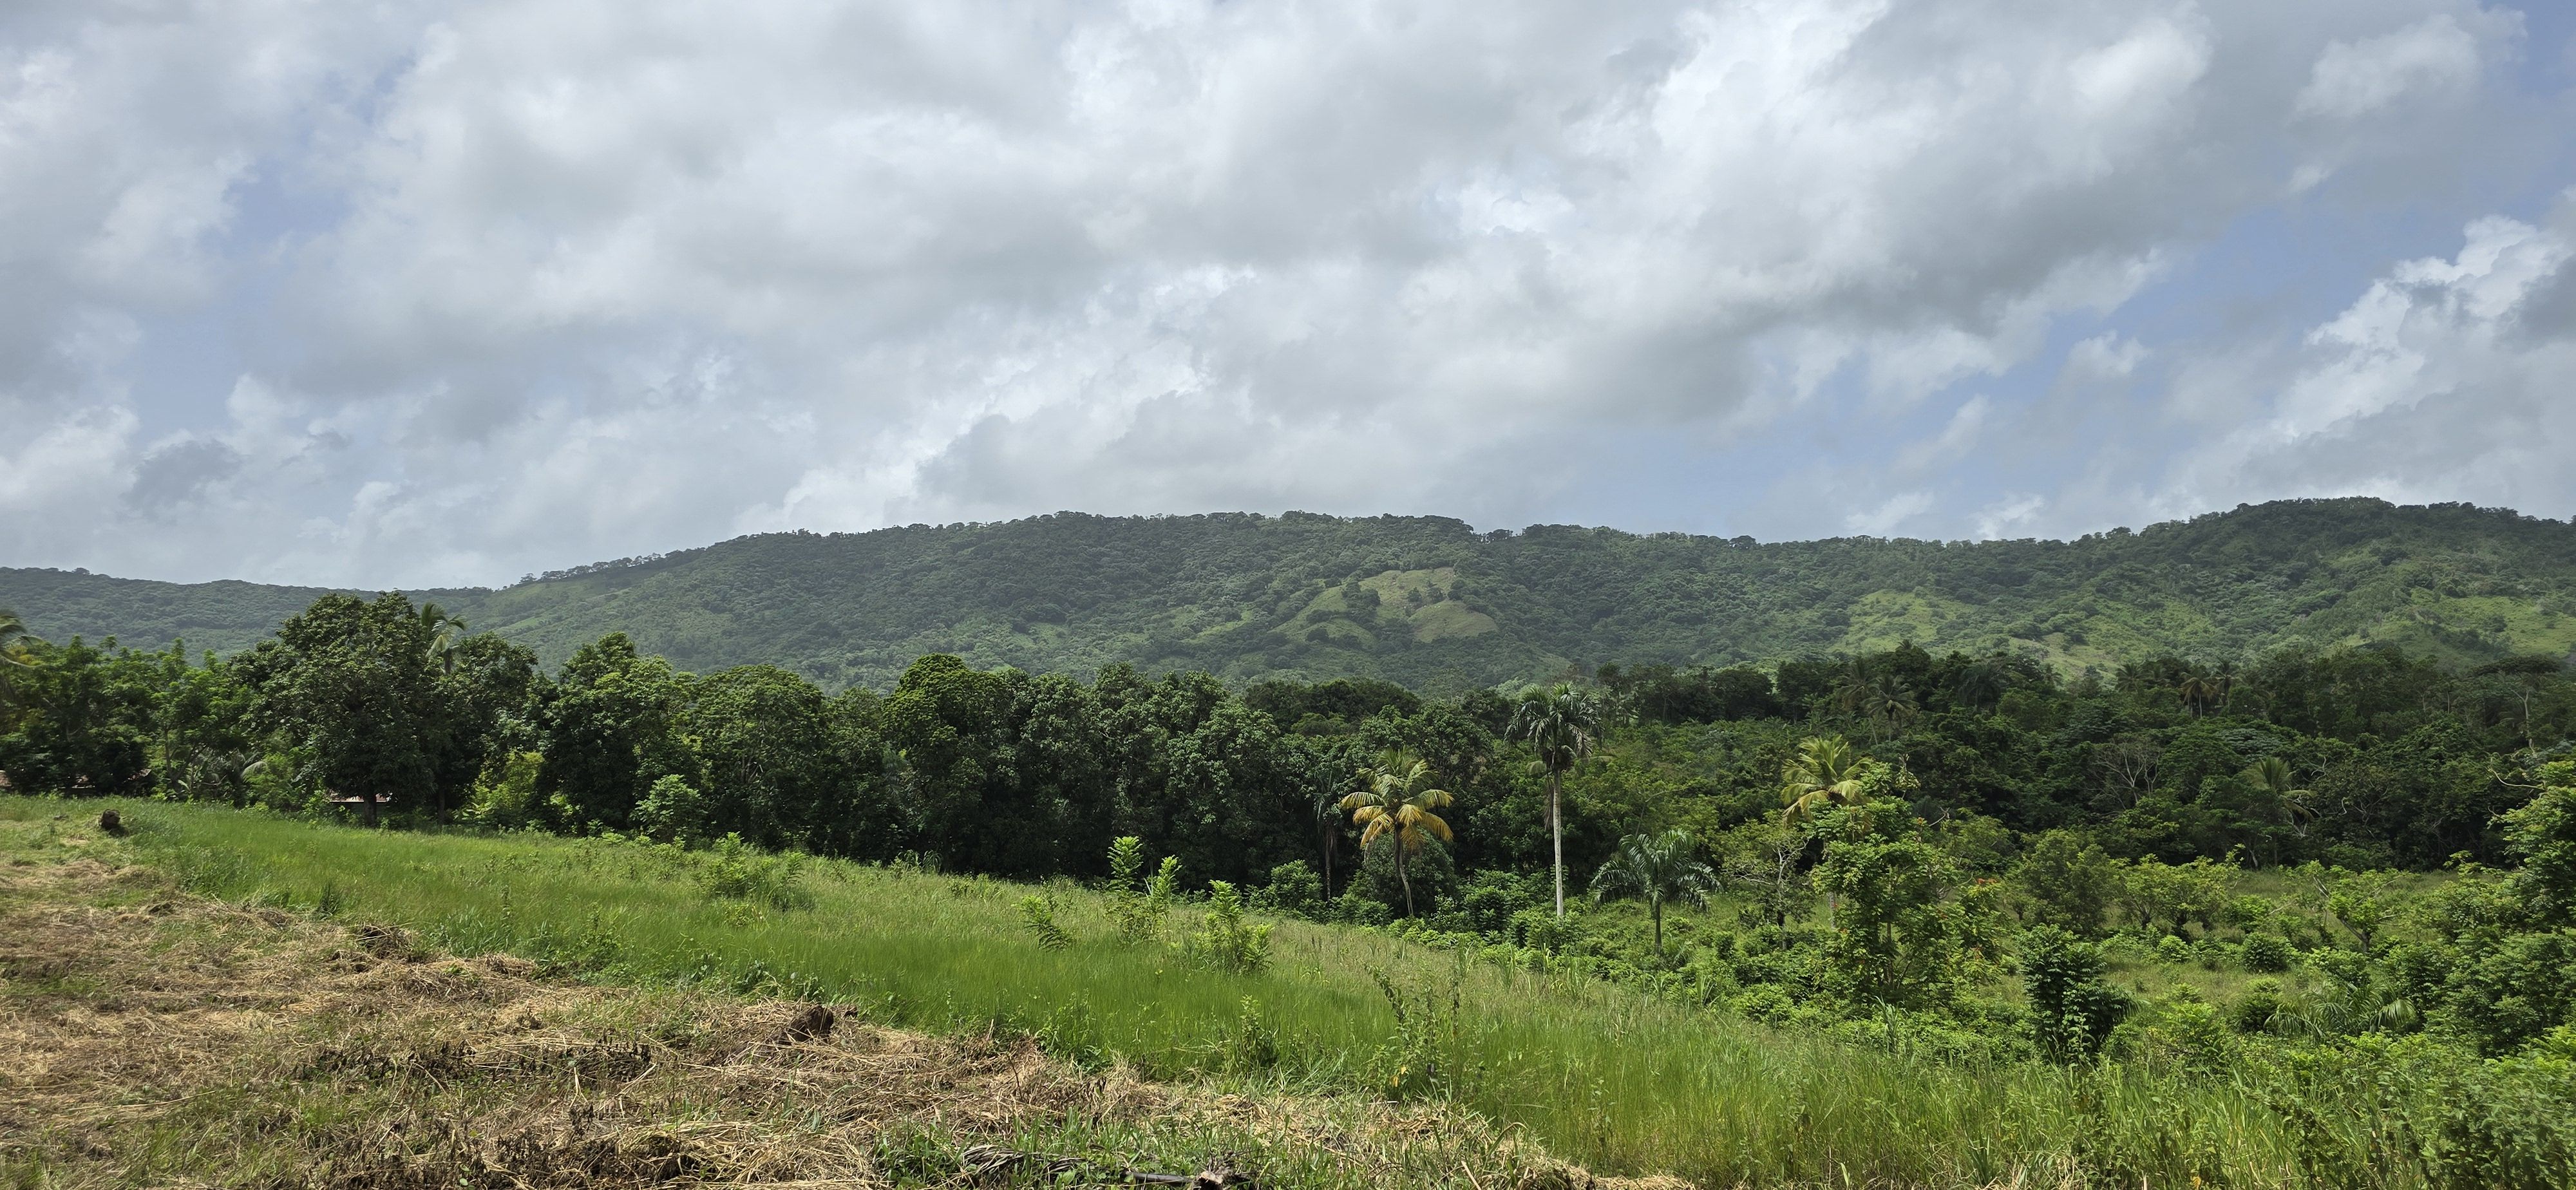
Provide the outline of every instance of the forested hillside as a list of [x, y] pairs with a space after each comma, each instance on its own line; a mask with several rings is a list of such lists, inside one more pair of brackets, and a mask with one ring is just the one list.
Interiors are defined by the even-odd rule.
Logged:
[[[658, 558], [584, 567], [506, 587], [413, 593], [557, 661], [611, 629], [695, 672], [766, 661], [832, 685], [886, 686], [918, 655], [953, 652], [974, 665], [1088, 673], [1122, 660], [1150, 670], [1197, 669], [1234, 679], [1374, 675], [1438, 693], [1608, 661], [1714, 665], [1886, 648], [1906, 639], [1940, 650], [2012, 651], [2070, 673], [2168, 653], [2219, 661], [2249, 658], [2284, 644], [2389, 643], [2458, 663], [2576, 649], [2576, 527], [2499, 510], [2347, 499], [2282, 502], [2072, 541], [1933, 542], [1855, 538], [1785, 544], [1550, 525], [1484, 534], [1447, 518], [1232, 514], [1132, 519], [1060, 514], [1005, 523], [754, 536]], [[0, 599], [45, 638], [115, 636], [132, 647], [244, 648], [320, 592], [242, 583], [179, 585], [46, 570], [0, 569]]]

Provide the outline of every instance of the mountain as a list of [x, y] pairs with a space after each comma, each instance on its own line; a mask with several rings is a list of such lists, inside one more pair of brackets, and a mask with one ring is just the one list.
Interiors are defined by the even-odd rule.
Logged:
[[[2219, 660], [2299, 642], [2330, 648], [2385, 642], [2463, 662], [2576, 650], [2576, 525], [2465, 505], [2410, 506], [2353, 498], [2279, 502], [2067, 541], [1936, 542], [1861, 538], [1785, 543], [1562, 526], [1482, 533], [1447, 518], [1236, 514], [1119, 518], [1066, 513], [1001, 523], [901, 527], [854, 534], [781, 533], [556, 573], [505, 588], [413, 592], [558, 661], [580, 643], [617, 628], [687, 669], [774, 662], [828, 684], [886, 685], [920, 653], [955, 652], [977, 665], [1082, 671], [1125, 660], [1151, 670], [1200, 667], [1227, 677], [1371, 675], [1438, 692], [1607, 661], [1723, 664], [1886, 647], [1907, 639], [1937, 649], [2013, 649], [2073, 672], [2164, 652]], [[229, 582], [184, 585], [39, 569], [0, 569], [0, 607], [15, 607], [38, 635], [229, 651], [252, 643], [322, 590]]]

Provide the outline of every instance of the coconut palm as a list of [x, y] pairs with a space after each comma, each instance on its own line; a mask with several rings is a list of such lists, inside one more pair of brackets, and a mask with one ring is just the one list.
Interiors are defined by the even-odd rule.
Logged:
[[1782, 770], [1783, 821], [1794, 822], [1805, 818], [1828, 806], [1851, 806], [1859, 803], [1865, 794], [1861, 774], [1862, 756], [1841, 736], [1810, 737], [1802, 741]]
[[2011, 686], [2011, 672], [2001, 658], [1989, 657], [1971, 664], [1960, 673], [1954, 689], [1954, 698], [1958, 704], [1980, 711], [1992, 709], [1998, 705], [2002, 696]]
[[36, 662], [28, 655], [27, 644], [37, 639], [30, 633], [17, 613], [7, 609], [0, 609], [0, 705], [15, 705], [18, 693], [16, 680], [24, 671], [36, 669]]
[[2276, 799], [2290, 819], [2294, 830], [2300, 837], [2305, 837], [2307, 824], [2315, 817], [2312, 791], [2296, 787], [2295, 773], [2287, 761], [2277, 755], [2263, 756], [2243, 771], [2241, 778]]
[[1601, 709], [1598, 701], [1568, 682], [1523, 693], [1505, 732], [1511, 738], [1529, 742], [1536, 756], [1534, 766], [1546, 774], [1557, 919], [1564, 918], [1564, 872], [1562, 839], [1561, 782], [1563, 774], [1589, 755], [1601, 730]]
[[1713, 868], [1695, 857], [1688, 834], [1676, 830], [1657, 835], [1632, 835], [1623, 840], [1618, 853], [1597, 872], [1591, 886], [1595, 903], [1615, 897], [1634, 896], [1647, 900], [1652, 920], [1655, 950], [1659, 958], [1663, 953], [1663, 910], [1667, 902], [1675, 901], [1704, 906], [1708, 894], [1717, 888], [1718, 878]]
[[466, 625], [462, 619], [446, 612], [434, 603], [424, 603], [416, 614], [417, 622], [428, 637], [426, 656], [431, 665], [444, 673], [453, 674], [460, 658], [459, 647]]
[[1430, 787], [1433, 777], [1428, 763], [1406, 751], [1392, 750], [1380, 754], [1374, 763], [1360, 772], [1361, 788], [1345, 796], [1339, 804], [1363, 830], [1360, 843], [1364, 850], [1384, 834], [1394, 834], [1396, 870], [1405, 895], [1407, 918], [1414, 917], [1415, 909], [1409, 881], [1408, 860], [1429, 838], [1454, 839], [1450, 826], [1434, 812], [1455, 800], [1449, 792]]
[[1324, 894], [1328, 899], [1334, 895], [1334, 861], [1342, 835], [1339, 806], [1341, 799], [1333, 794], [1327, 793], [1316, 796], [1311, 807], [1314, 820], [1319, 832]]
[[2223, 705], [2226, 701], [2231, 683], [2218, 674], [2195, 670], [2175, 685], [2175, 691], [2187, 711], [2195, 718], [2204, 716], [2211, 710]]

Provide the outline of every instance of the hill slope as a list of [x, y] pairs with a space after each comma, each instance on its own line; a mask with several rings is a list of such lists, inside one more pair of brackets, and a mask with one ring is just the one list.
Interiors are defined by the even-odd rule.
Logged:
[[[1545, 674], [1573, 662], [1729, 663], [1887, 646], [1907, 638], [1934, 648], [2013, 648], [2071, 670], [2162, 652], [2230, 658], [2300, 641], [2327, 647], [2385, 641], [2463, 661], [2576, 649], [2576, 525], [2459, 505], [2401, 508], [2371, 498], [2281, 502], [2073, 541], [1933, 542], [1856, 538], [1785, 544], [1550, 525], [1484, 534], [1447, 518], [1229, 514], [1131, 519], [1061, 514], [1004, 523], [753, 536], [641, 562], [593, 567], [505, 588], [416, 592], [555, 661], [611, 628], [693, 670], [770, 661], [830, 684], [886, 684], [920, 653], [955, 652], [978, 664], [1081, 671], [1124, 660], [1152, 669], [1198, 667], [1233, 678], [1370, 674], [1437, 690]], [[169, 584], [45, 570], [0, 569], [0, 600], [47, 638], [116, 636], [128, 646], [239, 649], [321, 592], [243, 583]]]

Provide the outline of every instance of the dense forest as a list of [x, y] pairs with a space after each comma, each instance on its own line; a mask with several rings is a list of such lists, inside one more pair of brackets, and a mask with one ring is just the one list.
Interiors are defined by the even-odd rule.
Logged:
[[[546, 671], [533, 651], [407, 597], [323, 595], [252, 649], [205, 659], [43, 640], [0, 620], [0, 767], [23, 793], [143, 795], [411, 825], [571, 833], [685, 848], [779, 849], [1025, 879], [1133, 874], [1140, 856], [1167, 856], [1179, 888], [1244, 888], [1271, 911], [1410, 931], [1516, 961], [1553, 963], [1785, 1024], [1909, 1036], [1946, 1051], [2197, 1062], [2268, 1046], [2342, 1046], [2409, 1038], [2469, 1061], [2576, 1053], [2576, 680], [2556, 654], [2459, 666], [2395, 648], [2283, 648], [2239, 664], [2156, 657], [2071, 679], [2027, 656], [1896, 647], [1762, 667], [1605, 664], [1580, 679], [1430, 697], [1379, 679], [1227, 681], [1110, 664], [1088, 679], [919, 657], [889, 687], [827, 691], [790, 670], [755, 664], [695, 675], [611, 632]], [[2168, 971], [2164, 990], [2110, 980], [2120, 964]], [[1646, 921], [1582, 905], [1586, 894], [1647, 905]]]
[[[1907, 640], [1931, 650], [2034, 660], [2070, 680], [2165, 655], [2244, 662], [2283, 646], [2389, 645], [2458, 666], [2576, 649], [2576, 527], [2498, 510], [2347, 499], [2282, 502], [2070, 541], [1933, 542], [1860, 538], [1786, 544], [1553, 525], [1483, 533], [1446, 518], [1219, 515], [1121, 519], [1063, 514], [1003, 523], [893, 528], [858, 534], [775, 534], [533, 577], [507, 588], [412, 592], [558, 666], [611, 629], [685, 670], [775, 664], [830, 689], [891, 685], [919, 655], [954, 654], [970, 666], [1097, 676], [1124, 662], [1148, 673], [1195, 669], [1224, 679], [1373, 677], [1441, 696], [1608, 662], [1714, 666], [1880, 651]], [[235, 653], [325, 592], [230, 582], [186, 586], [49, 570], [0, 569], [0, 605], [17, 607], [40, 636]]]

